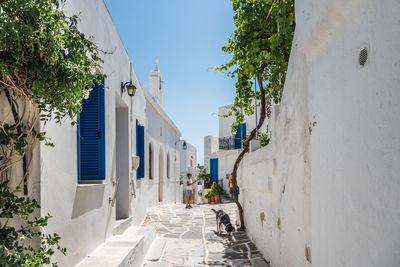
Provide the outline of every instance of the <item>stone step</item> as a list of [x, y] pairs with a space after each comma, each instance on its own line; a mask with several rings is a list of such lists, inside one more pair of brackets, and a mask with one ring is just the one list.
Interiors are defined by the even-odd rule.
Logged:
[[131, 226], [121, 235], [115, 235], [109, 239], [106, 243], [101, 246], [79, 264], [76, 266], [83, 267], [118, 267], [141, 266], [147, 251], [155, 238], [156, 234], [155, 229], [150, 226], [143, 227]]
[[163, 251], [165, 247], [167, 241], [165, 239], [161, 238], [156, 238], [150, 248], [145, 258], [146, 261], [158, 261], [161, 257]]
[[144, 264], [143, 267], [172, 267], [174, 266], [170, 263], [166, 262], [148, 262]]
[[113, 235], [119, 235], [123, 233], [125, 231], [131, 226], [133, 219], [134, 218], [130, 217], [126, 219], [117, 220], [115, 225], [113, 229]]

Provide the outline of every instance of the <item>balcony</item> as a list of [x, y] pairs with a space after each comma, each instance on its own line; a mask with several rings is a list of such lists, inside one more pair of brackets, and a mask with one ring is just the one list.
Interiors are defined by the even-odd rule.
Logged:
[[239, 149], [243, 148], [243, 145], [241, 141], [246, 139], [246, 137], [242, 138], [234, 136], [228, 136], [230, 137], [225, 137], [219, 138], [219, 150], [230, 150]]

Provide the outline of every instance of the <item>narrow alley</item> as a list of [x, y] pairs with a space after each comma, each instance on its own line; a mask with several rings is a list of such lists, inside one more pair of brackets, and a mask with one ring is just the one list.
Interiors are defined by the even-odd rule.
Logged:
[[[400, 0], [311, 0], [307, 1], [291, 0], [191, 0], [162, 1], [64, 0], [0, 0], [0, 267], [207, 267], [400, 267]], [[184, 206], [187, 202], [194, 203], [190, 210]], [[220, 232], [218, 220], [224, 221]]]
[[146, 257], [143, 267], [180, 266], [252, 266], [265, 267], [269, 266], [255, 246], [248, 238], [244, 232], [235, 232], [229, 237], [225, 232], [220, 235], [216, 233], [216, 222], [215, 215], [211, 208], [224, 210], [230, 216], [232, 223], [236, 223], [236, 207], [234, 203], [224, 203], [217, 205], [196, 205], [191, 209], [185, 209], [184, 204], [175, 204], [158, 206], [149, 210], [142, 226], [153, 226], [156, 230], [157, 236], [150, 249]]

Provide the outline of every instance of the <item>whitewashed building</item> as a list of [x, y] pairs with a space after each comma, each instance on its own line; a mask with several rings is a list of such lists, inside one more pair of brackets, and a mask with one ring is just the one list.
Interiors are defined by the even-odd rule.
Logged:
[[[132, 225], [137, 225], [143, 222], [147, 208], [164, 203], [175, 203], [179, 197], [180, 151], [176, 148], [182, 134], [163, 109], [163, 97], [164, 91], [161, 74], [157, 64], [150, 74], [150, 88], [148, 92], [137, 78], [126, 50], [105, 4], [103, 0], [82, 1], [72, 0], [66, 3], [65, 10], [67, 14], [80, 14], [79, 28], [87, 36], [93, 36], [98, 46], [103, 50], [114, 52], [103, 56], [104, 61], [103, 68], [107, 76], [100, 85], [93, 88], [88, 98], [84, 100], [78, 126], [73, 126], [67, 121], [61, 125], [51, 122], [41, 126], [55, 145], [54, 149], [41, 144], [33, 148], [31, 176], [28, 182], [28, 195], [36, 198], [41, 203], [40, 216], [51, 215], [48, 226], [43, 229], [47, 233], [58, 233], [61, 237], [60, 246], [67, 248], [67, 256], [56, 253], [53, 258], [61, 266], [75, 266], [116, 233]], [[136, 94], [131, 98], [123, 85], [130, 82], [136, 87]]]
[[[207, 171], [211, 176], [211, 183], [215, 181], [222, 185], [225, 191], [229, 192], [229, 187], [228, 178], [233, 169], [234, 164], [244, 145], [243, 142], [250, 133], [256, 126], [256, 122], [260, 116], [260, 107], [257, 108], [257, 112], [250, 116], [245, 116], [245, 121], [236, 128], [236, 133], [232, 135], [232, 125], [236, 120], [234, 116], [224, 117], [231, 109], [233, 105], [227, 105], [219, 107], [219, 137], [211, 136], [204, 136], [204, 165]], [[259, 129], [259, 133], [267, 130], [269, 120], [266, 117], [263, 127]]]
[[196, 147], [192, 144], [184, 140], [180, 140], [177, 145], [180, 155], [180, 175], [181, 175], [185, 178], [188, 173], [190, 173], [194, 175], [197, 174], [197, 151]]
[[[198, 172], [197, 167], [197, 151], [196, 147], [192, 144], [184, 140], [179, 140], [177, 146], [179, 151], [180, 157], [180, 176], [181, 184], [179, 193], [179, 197], [182, 202], [185, 202], [185, 196], [186, 184], [187, 174], [191, 172], [193, 179]], [[197, 187], [195, 184], [194, 188], [197, 193]], [[195, 193], [195, 200], [197, 200], [197, 196]]]

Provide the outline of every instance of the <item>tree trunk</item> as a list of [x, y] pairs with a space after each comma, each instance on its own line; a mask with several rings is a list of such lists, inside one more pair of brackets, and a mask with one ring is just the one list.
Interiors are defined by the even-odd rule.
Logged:
[[[13, 116], [14, 121], [17, 126], [17, 132], [18, 136], [22, 137], [22, 123], [18, 123], [23, 119], [19, 117], [17, 110], [13, 101], [10, 93], [8, 89], [5, 90], [6, 97], [10, 105]], [[28, 195], [27, 178], [27, 155], [25, 152], [22, 159], [23, 161], [23, 191], [24, 195]]]
[[245, 154], [249, 151], [250, 141], [253, 140], [256, 135], [258, 129], [263, 125], [266, 115], [266, 97], [262, 81], [263, 72], [267, 65], [265, 62], [261, 67], [257, 79], [259, 85], [261, 96], [261, 107], [260, 118], [257, 125], [255, 129], [252, 130], [249, 136], [246, 140], [245, 144], [245, 148], [243, 150], [239, 155], [235, 162], [232, 174], [233, 180], [233, 184], [234, 200], [237, 206], [239, 213], [241, 227], [237, 230], [241, 231], [245, 231], [245, 226], [243, 212], [243, 206], [239, 203], [237, 193], [237, 171], [240, 164]]

